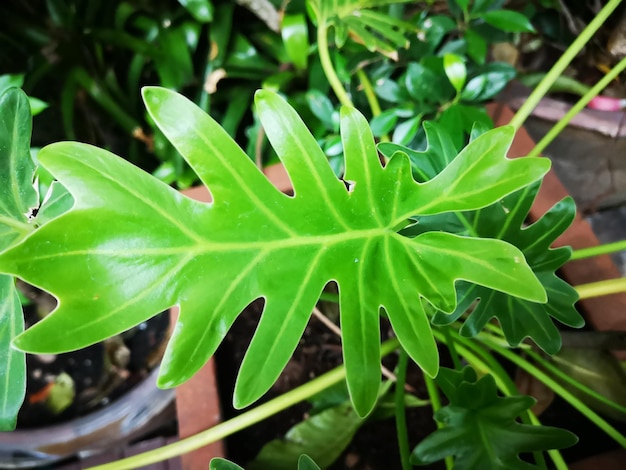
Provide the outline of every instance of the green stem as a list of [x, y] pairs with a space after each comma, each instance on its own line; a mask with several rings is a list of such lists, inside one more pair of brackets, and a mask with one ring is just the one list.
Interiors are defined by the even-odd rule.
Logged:
[[622, 240], [620, 241], [614, 242], [600, 245], [576, 250], [574, 250], [571, 256], [570, 260], [575, 260], [601, 255], [608, 254], [620, 251], [626, 250], [626, 240]]
[[574, 287], [578, 293], [580, 299], [585, 299], [619, 293], [626, 292], [626, 278], [618, 278], [579, 285]]
[[[357, 71], [357, 76], [360, 82], [371, 110], [373, 116], [375, 117], [381, 114], [382, 111], [378, 100], [373, 87], [367, 75], [360, 67]], [[384, 135], [380, 137], [380, 142], [389, 142], [390, 140], [389, 135]]]
[[531, 151], [527, 156], [538, 156], [552, 142], [574, 117], [578, 113], [612, 81], [626, 68], [626, 56], [607, 74], [594, 86], [586, 93], [579, 100], [550, 130]]
[[[259, 422], [328, 388], [344, 379], [346, 374], [344, 366], [340, 366], [280, 396], [213, 427], [190, 437], [154, 450], [110, 463], [92, 467], [92, 470], [129, 470], [142, 467], [187, 453], [217, 441]], [[395, 338], [381, 344], [381, 356], [385, 356], [398, 348], [399, 344]]]
[[[433, 415], [442, 408], [438, 387], [436, 385], [434, 380], [424, 373], [423, 375], [427, 391], [432, 408], [433, 411]], [[447, 456], [445, 459], [446, 470], [452, 470], [454, 466], [454, 461], [451, 456]], [[445, 425], [437, 421], [437, 428], [440, 429]]]
[[395, 409], [396, 427], [402, 470], [412, 470], [412, 466], [410, 462], [410, 451], [406, 419], [405, 400], [405, 392], [404, 388], [406, 381], [406, 376], [408, 361], [408, 355], [402, 346], [399, 351], [399, 360], [397, 368], [395, 388]]
[[352, 107], [353, 105], [340, 80], [336, 73], [330, 57], [328, 41], [327, 37], [328, 33], [328, 27], [326, 23], [320, 23], [317, 30], [317, 34], [318, 52], [322, 68], [331, 87], [342, 105]]
[[613, 11], [621, 2], [621, 0], [609, 0], [603, 8], [562, 55], [527, 99], [514, 116], [510, 123], [516, 130], [520, 128], [524, 122], [539, 102], [546, 94], [557, 78], [561, 76], [566, 68], [575, 57], [589, 41], [591, 38]]
[[548, 386], [588, 419], [623, 447], [626, 447], [626, 437], [617, 430], [564, 387], [537, 367], [525, 360], [521, 359], [518, 355], [511, 351], [496, 344], [485, 338], [480, 339], [493, 350], [518, 366], [531, 374]]

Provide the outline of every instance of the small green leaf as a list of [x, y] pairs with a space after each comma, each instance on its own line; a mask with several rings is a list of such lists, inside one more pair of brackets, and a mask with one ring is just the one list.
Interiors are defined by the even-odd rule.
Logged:
[[212, 205], [192, 201], [109, 152], [79, 143], [57, 143], [40, 150], [39, 161], [69, 190], [76, 202], [70, 210], [39, 228], [22, 243], [0, 255], [0, 272], [15, 274], [60, 298], [57, 310], [14, 340], [15, 346], [35, 352], [60, 352], [82, 347], [121, 332], [176, 304], [181, 312], [161, 365], [159, 384], [170, 388], [190, 378], [215, 351], [238, 314], [253, 300], [264, 296], [266, 308], [240, 368], [233, 399], [238, 408], [252, 403], [270, 388], [296, 347], [325, 284], [332, 280], [338, 283], [347, 383], [357, 414], [365, 417], [375, 404], [380, 381], [380, 350], [379, 311], [383, 306], [402, 345], [428, 375], [438, 373], [438, 353], [421, 298], [447, 313], [456, 309], [456, 283], [460, 279], [541, 303], [547, 296], [518, 249], [502, 241], [428, 232], [410, 239], [397, 233], [414, 217], [483, 208], [544, 176], [550, 161], [542, 158], [507, 159], [505, 155], [513, 135], [512, 127], [493, 130], [473, 140], [436, 178], [421, 184], [413, 180], [408, 157], [399, 151], [382, 167], [367, 120], [353, 108], [342, 108], [340, 125], [347, 180], [355, 182], [351, 191], [335, 176], [322, 150], [294, 110], [277, 94], [261, 89], [256, 96], [257, 113], [271, 144], [285, 166], [294, 188], [293, 198], [280, 193], [215, 121], [184, 97], [164, 88], [145, 88], [144, 101], [155, 122], [212, 192]]
[[301, 455], [298, 461], [298, 470], [320, 470], [320, 468], [308, 455], [304, 454], [305, 455]]
[[284, 15], [282, 22], [281, 31], [282, 38], [285, 45], [286, 51], [291, 61], [297, 69], [302, 70], [307, 68], [309, 49], [308, 30], [306, 18], [303, 14], [291, 14], [289, 15]]
[[475, 468], [499, 470], [524, 470], [543, 467], [522, 461], [519, 457], [519, 453], [563, 448], [574, 445], [578, 440], [575, 435], [565, 430], [551, 427], [527, 425], [518, 423], [517, 417], [531, 407], [535, 400], [527, 396], [498, 397], [494, 378], [490, 374], [477, 381], [474, 373], [469, 375], [462, 371], [442, 369], [437, 380], [449, 400], [449, 404], [436, 412], [435, 419], [444, 426], [423, 440], [412, 452], [411, 462], [416, 465], [429, 464], [453, 455], [455, 467], [466, 469]]
[[213, 16], [214, 10], [213, 5], [210, 0], [178, 0], [179, 3], [188, 10], [191, 15], [200, 23], [207, 23], [213, 21]]
[[511, 10], [502, 9], [500, 10], [493, 10], [482, 13], [479, 16], [492, 26], [507, 32], [536, 32], [530, 21], [524, 14]]
[[463, 60], [460, 56], [449, 53], [444, 55], [443, 60], [444, 69], [447, 77], [457, 93], [460, 93], [465, 83], [467, 76], [467, 71]]
[[499, 93], [515, 76], [516, 72], [515, 68], [505, 63], [494, 62], [486, 65], [478, 74], [469, 80], [461, 94], [461, 100], [469, 102], [478, 102], [490, 99]]
[[247, 465], [247, 470], [262, 470], [266, 469], [279, 470], [294, 470], [302, 454], [308, 454], [321, 468], [327, 468], [337, 459], [349, 444], [357, 431], [365, 421], [354, 410], [350, 402], [345, 403], [327, 409], [306, 419], [292, 427], [283, 437], [271, 441], [265, 445], [255, 459]]
[[380, 137], [387, 134], [392, 131], [398, 119], [398, 117], [394, 109], [390, 109], [382, 112], [382, 113], [372, 119], [370, 123], [373, 135], [377, 137]]
[[214, 458], [210, 460], [209, 470], [244, 470], [243, 468], [234, 463], [222, 458]]

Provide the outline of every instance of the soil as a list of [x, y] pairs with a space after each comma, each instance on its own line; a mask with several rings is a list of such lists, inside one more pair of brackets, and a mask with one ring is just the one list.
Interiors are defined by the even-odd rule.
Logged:
[[[294, 354], [276, 383], [261, 402], [267, 401], [332, 369], [342, 363], [340, 339], [316, 318], [312, 317]], [[330, 469], [373, 470], [401, 469], [394, 418], [384, 420], [368, 422], [360, 428], [351, 444]], [[232, 391], [236, 373], [258, 322], [263, 305], [261, 300], [250, 305], [240, 316], [227, 335], [216, 355], [222, 407], [225, 420], [237, 415], [238, 411], [232, 408]], [[283, 435], [293, 426], [303, 419], [312, 406], [307, 403], [301, 403], [276, 415], [271, 418], [238, 433], [226, 440], [228, 458], [243, 466], [257, 455], [264, 444]], [[412, 447], [436, 429], [430, 406], [408, 410], [407, 421], [410, 443]], [[407, 372], [407, 384], [412, 386], [420, 399], [427, 396], [421, 372], [413, 363]], [[389, 338], [391, 329], [384, 320], [381, 325], [382, 339]], [[386, 367], [392, 371], [397, 357], [390, 355], [383, 361]], [[446, 467], [442, 464], [422, 468], [442, 469]]]
[[[85, 415], [110, 403], [141, 382], [158, 363], [165, 344], [169, 323], [169, 315], [164, 312], [128, 331], [105, 341], [80, 350], [68, 353], [51, 355], [27, 355], [27, 378], [26, 397], [18, 416], [18, 429], [35, 428], [64, 422]], [[25, 308], [25, 319], [27, 327], [35, 323], [39, 318], [37, 311], [44, 302], [49, 307], [49, 299], [42, 300], [43, 293], [37, 292], [37, 301]], [[28, 292], [32, 296], [33, 292], [32, 287]], [[63, 398], [59, 399], [59, 393]]]

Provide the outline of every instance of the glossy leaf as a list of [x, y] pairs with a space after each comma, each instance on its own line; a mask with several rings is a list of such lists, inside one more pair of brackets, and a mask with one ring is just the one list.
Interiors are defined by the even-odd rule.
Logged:
[[221, 458], [214, 458], [210, 460], [209, 469], [212, 470], [244, 470], [243, 468], [236, 464], [225, 459]]
[[265, 445], [255, 459], [247, 465], [247, 470], [261, 470], [265, 469], [282, 470], [291, 470], [295, 468], [301, 454], [307, 454], [321, 467], [326, 468], [332, 464], [341, 454], [349, 444], [357, 431], [365, 420], [355, 412], [350, 402], [345, 402], [342, 404], [334, 406], [310, 417], [291, 428], [283, 437], [271, 441]]
[[541, 177], [550, 166], [545, 158], [505, 159], [514, 131], [507, 127], [488, 132], [471, 143], [435, 178], [420, 185], [412, 179], [408, 157], [399, 152], [382, 168], [366, 120], [355, 109], [343, 108], [340, 125], [346, 165], [345, 179], [354, 182], [351, 192], [333, 173], [321, 149], [293, 109], [275, 93], [260, 90], [256, 97], [257, 111], [269, 140], [291, 176], [295, 197], [289, 197], [276, 190], [223, 129], [186, 98], [163, 88], [146, 88], [143, 97], [154, 120], [210, 190], [215, 201], [209, 205], [192, 201], [108, 152], [84, 144], [57, 143], [40, 150], [39, 161], [66, 186], [76, 201], [72, 210], [41, 227], [22, 244], [0, 255], [0, 271], [16, 274], [60, 298], [57, 310], [15, 340], [17, 347], [35, 352], [58, 352], [79, 348], [130, 328], [172, 305], [180, 305], [180, 315], [161, 366], [159, 385], [173, 387], [191, 377], [213, 353], [242, 309], [255, 298], [265, 297], [265, 309], [240, 370], [234, 393], [235, 406], [246, 406], [262, 395], [275, 381], [294, 350], [325, 284], [334, 279], [339, 286], [344, 355], [350, 396], [359, 415], [366, 415], [375, 403], [380, 380], [379, 357], [379, 307], [384, 307], [399, 339], [412, 358], [431, 376], [438, 371], [437, 349], [420, 298], [424, 298], [439, 309], [450, 312], [456, 308], [455, 281], [462, 279], [533, 301], [545, 302], [545, 293], [517, 248], [498, 240], [470, 238], [432, 231], [410, 239], [397, 234], [413, 216], [482, 208]]
[[535, 400], [527, 396], [498, 397], [494, 377], [487, 375], [478, 380], [472, 369], [467, 368], [462, 371], [442, 369], [437, 381], [450, 403], [435, 413], [435, 419], [445, 426], [424, 439], [412, 452], [412, 463], [416, 465], [429, 464], [453, 455], [455, 468], [466, 469], [484, 468], [488, 469], [517, 470], [538, 468], [542, 467], [523, 461], [519, 457], [520, 453], [569, 447], [577, 442], [577, 437], [568, 431], [552, 427], [521, 424], [517, 422], [518, 417], [532, 406]]
[[213, 15], [214, 9], [212, 4], [210, 0], [178, 0], [179, 3], [188, 10], [191, 15], [199, 22], [204, 23], [211, 22], [213, 19]]
[[307, 68], [309, 49], [308, 30], [306, 17], [302, 14], [284, 15], [281, 26], [281, 33], [286, 51], [291, 61], [297, 69], [303, 70]]
[[305, 455], [301, 455], [298, 461], [298, 470], [320, 470], [320, 468], [308, 455], [304, 454]]
[[453, 54], [444, 54], [443, 60], [444, 70], [448, 79], [453, 86], [457, 93], [460, 93], [465, 83], [467, 76], [467, 71], [463, 59], [457, 55]]
[[491, 25], [506, 32], [534, 32], [535, 30], [527, 17], [521, 13], [511, 10], [499, 9], [497, 10], [491, 10], [480, 14], [481, 18]]
[[478, 75], [470, 79], [467, 83], [461, 94], [461, 99], [468, 102], [478, 102], [487, 100], [492, 98], [502, 91], [507, 84], [515, 77], [516, 71], [510, 64], [496, 62], [488, 64], [480, 71]]

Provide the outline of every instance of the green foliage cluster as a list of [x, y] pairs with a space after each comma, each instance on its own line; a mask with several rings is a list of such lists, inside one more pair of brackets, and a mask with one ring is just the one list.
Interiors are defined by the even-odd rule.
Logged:
[[[570, 248], [549, 248], [571, 222], [575, 211], [572, 200], [563, 200], [529, 227], [524, 222], [550, 161], [536, 157], [506, 158], [515, 130], [511, 126], [494, 129], [482, 106], [503, 88], [516, 72], [510, 66], [486, 61], [488, 45], [511, 34], [534, 31], [524, 14], [503, 8], [503, 2], [451, 0], [447, 16], [386, 0], [314, 0], [289, 4], [275, 33], [271, 18], [260, 12], [249, 29], [233, 19], [241, 7], [227, 1], [182, 1], [157, 8], [138, 2], [89, 3], [47, 0], [54, 27], [89, 35], [88, 55], [41, 69], [52, 77], [57, 66], [65, 68], [62, 105], [67, 134], [73, 135], [74, 102], [79, 85], [131, 134], [147, 128], [160, 164], [140, 170], [131, 144], [127, 161], [102, 148], [75, 142], [53, 143], [37, 153], [38, 170], [30, 155], [31, 105], [24, 91], [10, 86], [0, 96], [0, 355], [8, 359], [0, 364], [1, 427], [11, 429], [24, 392], [24, 352], [56, 353], [78, 349], [124, 331], [177, 304], [181, 312], [162, 361], [158, 385], [173, 388], [191, 377], [213, 354], [242, 310], [254, 299], [265, 298], [263, 315], [239, 371], [232, 402], [239, 408], [253, 404], [272, 386], [291, 356], [326, 285], [337, 283], [348, 398], [291, 431], [298, 442], [340, 422], [353, 432], [385, 402], [380, 375], [380, 317], [388, 319], [402, 351], [422, 369], [427, 381], [433, 377], [450, 402], [434, 414], [443, 427], [414, 448], [413, 463], [426, 463], [453, 456], [458, 468], [535, 468], [517, 458], [519, 453], [567, 447], [577, 440], [567, 431], [516, 422], [516, 418], [529, 419], [530, 397], [499, 397], [496, 388], [511, 396], [506, 376], [490, 355], [472, 354], [466, 336], [497, 351], [492, 342], [518, 347], [526, 337], [550, 355], [558, 351], [562, 342], [554, 321], [579, 328], [583, 321], [574, 308], [577, 292], [554, 274], [570, 257]], [[60, 301], [54, 312], [25, 332], [14, 277], [50, 292]], [[286, 446], [266, 452], [291, 456], [300, 469], [317, 467], [306, 454], [328, 458], [339, 450], [320, 452], [329, 442], [309, 438], [314, 448]], [[280, 159], [293, 183], [293, 197], [273, 187], [257, 166]], [[186, 186], [197, 178], [210, 189], [214, 202], [205, 205], [182, 196], [169, 183]], [[480, 378], [458, 361], [459, 350], [489, 368], [494, 375]], [[437, 342], [443, 337], [458, 370], [440, 369]], [[122, 45], [120, 64], [127, 65], [124, 88], [107, 46]], [[34, 185], [37, 170], [54, 178], [42, 198]], [[143, 87], [144, 112], [130, 95], [152, 77], [162, 86]], [[395, 416], [416, 402], [403, 398], [400, 382]], [[210, 468], [239, 468], [225, 461], [213, 461]], [[93, 69], [80, 61], [97, 58]]]

